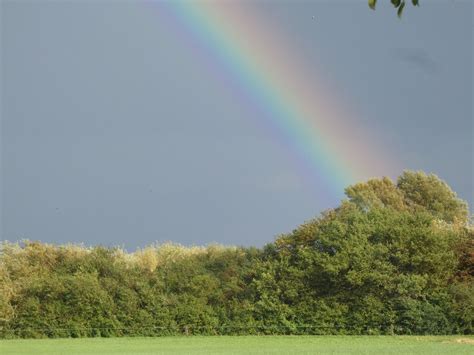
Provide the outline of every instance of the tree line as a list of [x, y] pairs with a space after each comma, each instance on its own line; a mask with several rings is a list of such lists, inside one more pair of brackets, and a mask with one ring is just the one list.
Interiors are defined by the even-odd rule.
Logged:
[[189, 248], [173, 244], [156, 245], [130, 253], [117, 248], [54, 245], [37, 242], [2, 243], [0, 251], [0, 338], [144, 336], [199, 334], [472, 334], [474, 322], [474, 233], [467, 204], [458, 198], [448, 185], [434, 175], [406, 171], [394, 182], [387, 178], [374, 179], [348, 187], [345, 192], [347, 197], [338, 207], [325, 212], [261, 248], [210, 246]]

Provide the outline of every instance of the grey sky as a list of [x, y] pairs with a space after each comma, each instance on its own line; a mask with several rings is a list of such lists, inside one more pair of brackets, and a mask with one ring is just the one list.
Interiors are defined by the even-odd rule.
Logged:
[[[254, 123], [258, 118], [244, 110], [210, 73], [195, 66], [190, 50], [165, 28], [158, 13], [143, 3], [104, 1], [3, 1], [1, 5], [1, 123], [2, 239], [14, 240], [26, 238], [48, 242], [82, 242], [86, 244], [123, 245], [130, 249], [168, 240], [188, 244], [220, 243], [246, 245], [262, 245], [338, 202], [339, 198], [329, 198], [323, 186], [308, 186], [284, 149]], [[382, 3], [375, 13], [368, 9], [365, 1], [262, 2], [254, 5], [257, 11], [279, 25], [279, 30], [294, 41], [292, 45], [310, 60], [317, 60], [338, 96], [362, 118], [361, 123], [376, 133], [372, 146], [386, 146], [406, 168], [434, 172], [447, 181], [471, 206], [474, 202], [473, 189], [472, 39], [473, 25], [473, 4], [469, 1], [425, 1], [420, 8], [407, 7], [403, 20], [398, 20], [392, 8]]]

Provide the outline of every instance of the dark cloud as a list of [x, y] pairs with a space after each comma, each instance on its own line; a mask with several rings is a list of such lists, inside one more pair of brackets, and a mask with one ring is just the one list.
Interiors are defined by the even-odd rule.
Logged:
[[439, 64], [424, 50], [420, 48], [395, 48], [392, 54], [394, 59], [407, 63], [416, 67], [421, 70], [431, 74], [438, 72], [439, 68]]

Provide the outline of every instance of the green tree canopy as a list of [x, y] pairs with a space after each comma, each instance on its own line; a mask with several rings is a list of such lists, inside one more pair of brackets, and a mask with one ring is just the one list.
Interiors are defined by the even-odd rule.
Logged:
[[261, 249], [212, 246], [187, 248], [171, 244], [157, 245], [130, 253], [115, 248], [49, 245], [37, 242], [26, 242], [22, 244], [0, 243], [0, 337], [73, 337], [92, 336], [208, 334], [472, 334], [474, 330], [474, 231], [469, 222], [467, 205], [438, 177], [420, 172], [405, 171], [395, 182], [387, 178], [373, 179], [346, 188], [347, 198], [337, 207], [281, 236]]
[[[273, 270], [282, 270], [274, 278], [282, 281], [269, 289], [281, 291], [280, 297], [290, 304], [297, 304], [305, 310], [314, 298], [325, 304], [318, 311], [320, 319], [342, 317], [347, 326], [357, 331], [362, 324], [377, 333], [382, 325], [395, 332], [410, 328], [412, 332], [450, 332], [453, 316], [466, 329], [473, 329], [474, 296], [472, 297], [474, 269], [474, 233], [469, 224], [469, 212], [467, 204], [456, 196], [446, 183], [434, 175], [421, 172], [405, 171], [395, 183], [388, 178], [375, 179], [349, 186], [345, 191], [348, 198], [337, 208], [327, 211], [319, 217], [300, 226], [291, 233], [278, 237], [273, 259], [282, 265], [280, 268], [273, 266]], [[339, 315], [322, 312], [327, 307]], [[312, 317], [310, 309], [305, 317]]]
[[469, 217], [469, 210], [466, 202], [458, 198], [455, 192], [442, 180], [433, 174], [427, 174], [423, 172], [405, 171], [398, 179], [395, 185], [389, 178], [373, 179], [363, 183], [359, 183], [348, 187], [345, 191], [350, 202], [365, 210], [377, 207], [389, 207], [399, 211], [424, 211], [429, 213], [434, 217], [448, 223], [452, 223], [467, 224]]

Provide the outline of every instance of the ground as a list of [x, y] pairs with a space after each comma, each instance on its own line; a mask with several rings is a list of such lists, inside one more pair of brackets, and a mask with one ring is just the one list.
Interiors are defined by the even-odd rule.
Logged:
[[80, 354], [177, 354], [269, 354], [359, 354], [394, 354], [398, 355], [413, 354], [419, 355], [430, 354], [456, 355], [469, 354], [474, 354], [474, 337], [450, 336], [392, 336], [275, 336], [222, 336], [206, 337], [185, 337], [129, 338], [52, 339], [28, 340], [0, 340], [0, 351], [1, 355], [20, 354], [50, 355], [59, 354], [75, 355]]

